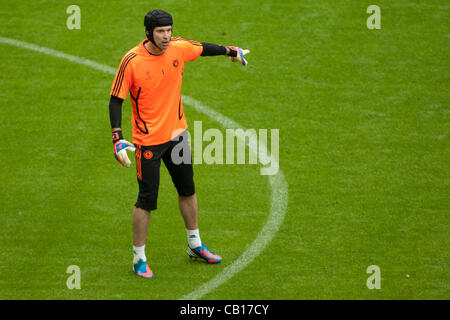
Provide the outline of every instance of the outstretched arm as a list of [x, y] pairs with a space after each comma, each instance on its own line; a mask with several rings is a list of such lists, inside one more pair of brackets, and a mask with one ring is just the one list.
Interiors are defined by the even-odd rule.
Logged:
[[230, 56], [230, 60], [233, 62], [239, 61], [242, 65], [246, 66], [247, 62], [243, 56], [251, 51], [247, 50], [244, 50], [238, 47], [230, 46], [223, 46], [215, 44], [210, 43], [202, 42], [203, 50], [201, 56], [208, 56], [225, 55]]

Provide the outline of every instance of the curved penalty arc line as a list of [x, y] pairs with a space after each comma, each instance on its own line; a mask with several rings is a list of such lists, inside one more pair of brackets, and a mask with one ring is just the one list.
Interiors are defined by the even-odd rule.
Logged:
[[[288, 185], [280, 168], [276, 174], [268, 176], [269, 182], [271, 189], [271, 200], [270, 213], [266, 222], [255, 239], [233, 263], [225, 268], [213, 278], [180, 299], [183, 300], [192, 300], [199, 299], [227, 281], [251, 263], [265, 248], [270, 243], [282, 224], [286, 213], [288, 200]], [[2, 43], [56, 57], [78, 64], [84, 65], [100, 71], [114, 75], [116, 73], [116, 69], [106, 65], [84, 58], [71, 55], [55, 50], [30, 43], [0, 36], [0, 43]], [[239, 128], [244, 129], [238, 123], [205, 105], [190, 96], [183, 95], [183, 101], [187, 104], [191, 106], [197, 111], [207, 116], [213, 120], [219, 123], [225, 128], [235, 129]], [[265, 154], [270, 158], [270, 154], [267, 150], [267, 146], [260, 144], [260, 153]], [[257, 153], [257, 146], [248, 144], [250, 152]], [[279, 163], [275, 163], [276, 167], [279, 167]]]

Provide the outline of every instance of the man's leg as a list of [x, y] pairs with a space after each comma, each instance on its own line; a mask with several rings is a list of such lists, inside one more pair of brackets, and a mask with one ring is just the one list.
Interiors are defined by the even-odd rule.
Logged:
[[147, 240], [149, 224], [150, 220], [150, 212], [140, 208], [134, 207], [133, 209], [132, 218], [133, 240], [133, 245], [136, 247], [141, 247], [145, 245]]
[[195, 193], [189, 196], [185, 196], [179, 195], [178, 199], [180, 211], [185, 223], [188, 240], [188, 246], [187, 251], [188, 255], [192, 258], [199, 258], [207, 262], [212, 264], [221, 262], [222, 258], [209, 250], [201, 241], [199, 233], [198, 224], [198, 207], [196, 194]]
[[184, 220], [185, 225], [187, 230], [193, 230], [198, 229], [198, 207], [197, 200], [195, 192], [192, 196], [178, 196], [178, 202], [180, 211]]
[[[175, 142], [172, 147], [162, 158], [170, 174], [178, 193], [178, 198], [179, 208], [185, 224], [187, 234], [188, 244], [187, 252], [191, 258], [200, 258], [207, 261], [209, 263], [218, 263], [223, 259], [212, 252], [202, 243], [199, 235], [198, 222], [198, 206], [195, 191], [195, 186], [193, 178], [193, 173], [192, 160], [186, 164], [184, 162], [177, 164], [172, 159], [172, 149], [176, 144]], [[190, 149], [187, 143], [181, 153], [188, 152], [186, 159], [192, 159]], [[179, 155], [183, 158], [183, 153]]]
[[133, 269], [135, 273], [139, 276], [150, 279], [153, 278], [153, 274], [152, 270], [148, 266], [146, 257], [145, 252], [145, 245], [147, 240], [149, 224], [150, 220], [150, 211], [135, 207], [133, 208], [132, 219], [133, 243]]
[[153, 278], [153, 273], [148, 266], [146, 257], [145, 252], [145, 246], [147, 238], [150, 218], [150, 211], [145, 210], [140, 208], [134, 207], [132, 217], [133, 241], [133, 256], [134, 254], [133, 263], [133, 269], [136, 274], [142, 277], [149, 278]]
[[196, 194], [188, 196], [183, 196], [179, 195], [178, 198], [179, 208], [185, 224], [188, 240], [188, 246], [192, 248], [197, 248], [202, 246], [202, 244], [199, 233], [198, 222], [198, 208]]
[[147, 241], [150, 218], [150, 211], [156, 210], [159, 185], [159, 180], [160, 158], [162, 150], [169, 146], [162, 146], [153, 148], [136, 145], [136, 158], [137, 174], [139, 189], [139, 193], [137, 201], [132, 213], [133, 249], [133, 257], [134, 270], [137, 275], [147, 278], [152, 278], [153, 274], [148, 266], [145, 251], [145, 246]]

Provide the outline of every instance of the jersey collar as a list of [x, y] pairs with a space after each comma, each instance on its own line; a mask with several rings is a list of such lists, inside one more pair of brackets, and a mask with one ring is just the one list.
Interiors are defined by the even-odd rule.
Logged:
[[156, 57], [163, 56], [167, 50], [168, 50], [170, 46], [164, 51], [165, 52], [159, 55], [156, 55], [151, 53], [146, 49], [144, 45], [146, 45], [144, 44], [150, 41], [148, 39], [144, 39], [141, 43], [140, 45], [141, 51], [145, 54], [143, 55], [153, 56], [151, 57]]

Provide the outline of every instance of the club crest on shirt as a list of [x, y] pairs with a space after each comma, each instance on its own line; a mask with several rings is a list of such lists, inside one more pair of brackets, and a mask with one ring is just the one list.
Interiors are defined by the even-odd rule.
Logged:
[[148, 160], [149, 160], [153, 157], [153, 153], [149, 150], [148, 150], [144, 152], [144, 158]]
[[177, 66], [178, 68], [179, 62], [177, 59], [173, 61], [173, 65], [176, 69]]

